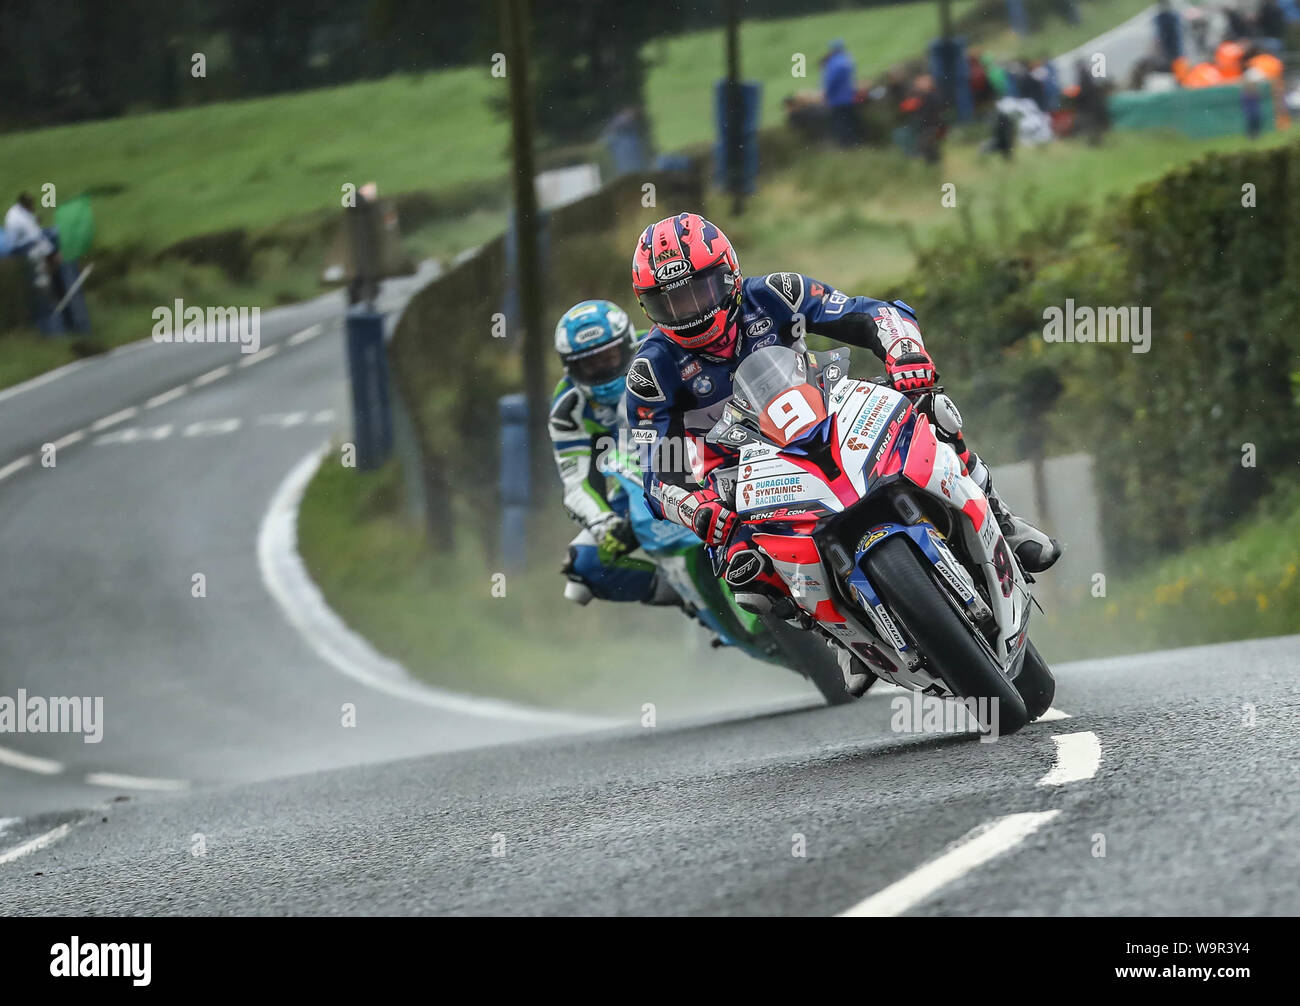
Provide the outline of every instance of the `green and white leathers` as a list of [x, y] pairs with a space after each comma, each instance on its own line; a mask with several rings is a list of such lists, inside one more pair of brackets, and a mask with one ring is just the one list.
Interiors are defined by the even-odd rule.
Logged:
[[624, 393], [623, 381], [637, 338], [621, 308], [606, 301], [587, 301], [566, 312], [557, 327], [557, 349], [566, 366], [566, 374], [556, 386], [548, 426], [557, 467], [563, 484], [565, 510], [584, 528], [570, 544], [564, 572], [571, 582], [565, 594], [583, 604], [593, 596], [606, 600], [663, 603], [675, 596], [666, 587], [660, 590], [655, 564], [628, 556], [638, 545], [628, 518], [627, 489], [602, 470], [602, 461], [617, 464]]

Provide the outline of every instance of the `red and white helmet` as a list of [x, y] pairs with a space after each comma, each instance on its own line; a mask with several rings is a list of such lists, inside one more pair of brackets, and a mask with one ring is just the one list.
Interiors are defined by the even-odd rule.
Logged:
[[722, 231], [696, 213], [682, 213], [651, 225], [640, 236], [632, 262], [633, 288], [647, 317], [672, 340], [685, 349], [722, 357], [731, 356], [738, 341], [738, 321], [742, 278], [736, 252]]

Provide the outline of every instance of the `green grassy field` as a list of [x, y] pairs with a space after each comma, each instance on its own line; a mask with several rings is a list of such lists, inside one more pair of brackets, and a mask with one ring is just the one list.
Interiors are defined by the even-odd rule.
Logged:
[[[991, 234], [1001, 227], [1011, 234], [1029, 222], [1038, 207], [1076, 203], [1092, 207], [1205, 153], [1239, 148], [1250, 141], [1241, 136], [1195, 141], [1175, 134], [1111, 133], [1098, 148], [1074, 140], [1018, 150], [1012, 163], [979, 155], [977, 142], [948, 143], [942, 165], [932, 167], [892, 149], [824, 150], [799, 159], [790, 169], [766, 175], [746, 214], [731, 218], [729, 200], [715, 195], [705, 210], [738, 247], [742, 266], [749, 275], [793, 267], [855, 292], [875, 292], [904, 278], [914, 264], [914, 246], [939, 242], [946, 231], [962, 227], [965, 214], [978, 234]], [[956, 207], [946, 207], [942, 201], [944, 184], [954, 185]], [[1271, 145], [1286, 142], [1290, 134], [1272, 133], [1255, 142]]]
[[[261, 229], [303, 214], [338, 207], [343, 183], [377, 180], [383, 192], [445, 189], [506, 174], [508, 151], [507, 126], [488, 103], [504, 94], [505, 81], [490, 77], [486, 58], [483, 67], [395, 77], [329, 89], [0, 135], [0, 164], [6, 191], [34, 190], [52, 181], [63, 199], [85, 191], [93, 192], [100, 245], [160, 248], [187, 237], [245, 225]], [[832, 36], [846, 39], [865, 77], [920, 53], [937, 28], [936, 5], [927, 2], [744, 24], [742, 31], [743, 75], [764, 84], [763, 125], [778, 123], [782, 97], [818, 85], [818, 62]], [[648, 103], [660, 149], [673, 150], [711, 138], [711, 89], [723, 66], [723, 33], [716, 29], [659, 40], [649, 45]], [[1134, 0], [1088, 0], [1083, 25], [1072, 27], [1053, 20], [1027, 43], [1053, 50], [1068, 48], [1125, 17]], [[798, 51], [807, 57], [808, 77], [793, 78], [791, 56]], [[954, 3], [955, 15], [970, 8], [970, 0]]]
[[1037, 619], [1033, 636], [1054, 659], [1106, 656], [1159, 648], [1300, 632], [1300, 493], [1292, 492], [1266, 501], [1259, 515], [1220, 538], [1195, 545], [1176, 556], [1162, 560], [1129, 577], [1108, 579], [1103, 597], [1084, 596]]

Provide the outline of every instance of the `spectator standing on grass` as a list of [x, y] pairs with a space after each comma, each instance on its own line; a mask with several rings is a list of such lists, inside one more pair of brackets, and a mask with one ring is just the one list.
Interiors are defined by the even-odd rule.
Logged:
[[1085, 59], [1077, 59], [1075, 66], [1077, 81], [1077, 92], [1076, 102], [1078, 130], [1092, 145], [1099, 143], [1102, 135], [1109, 126], [1109, 117], [1106, 93], [1091, 72]]
[[1183, 55], [1181, 20], [1177, 12], [1173, 10], [1170, 0], [1160, 0], [1154, 22], [1158, 51], [1163, 61], [1162, 69], [1166, 71], [1172, 63]]
[[37, 287], [47, 287], [59, 264], [58, 250], [44, 232], [35, 214], [35, 205], [31, 195], [25, 192], [19, 194], [15, 202], [6, 213], [4, 221], [5, 234], [11, 248], [27, 255], [34, 268], [34, 282]]
[[827, 55], [822, 60], [822, 82], [824, 98], [829, 111], [832, 134], [836, 142], [841, 146], [847, 147], [855, 145], [858, 140], [856, 109], [857, 98], [855, 78], [856, 66], [842, 39], [831, 41]]
[[1251, 31], [1244, 16], [1234, 7], [1225, 6], [1220, 9], [1226, 20], [1224, 40], [1232, 40], [1249, 37]]

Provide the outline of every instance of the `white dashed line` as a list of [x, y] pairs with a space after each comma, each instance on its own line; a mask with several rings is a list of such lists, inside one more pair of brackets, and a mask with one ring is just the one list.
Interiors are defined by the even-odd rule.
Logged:
[[1054, 721], [1071, 718], [1070, 714], [1054, 707], [1051, 707], [1041, 715], [1035, 722], [1043, 722]]
[[91, 424], [90, 429], [93, 432], [97, 432], [133, 417], [139, 412], [138, 407], [131, 406], [97, 420]]
[[191, 423], [184, 427], [181, 436], [186, 437], [192, 437], [233, 433], [241, 427], [241, 421], [238, 417], [223, 419], [201, 420]]
[[884, 917], [900, 915], [939, 890], [987, 862], [1010, 850], [1059, 814], [1059, 809], [1049, 811], [1012, 814], [986, 823], [970, 832], [939, 856], [907, 876], [839, 914], [843, 917]]
[[238, 367], [247, 367], [273, 356], [278, 352], [280, 347], [277, 345], [272, 345], [254, 354], [247, 356], [239, 361]]
[[176, 399], [184, 395], [188, 389], [186, 385], [182, 385], [162, 393], [147, 400], [144, 407], [148, 409], [154, 408]]
[[58, 774], [63, 771], [63, 765], [57, 761], [24, 754], [7, 748], [0, 747], [0, 763], [18, 769], [44, 775], [51, 775]]
[[8, 476], [32, 463], [32, 455], [28, 455], [20, 457], [0, 468], [0, 481], [8, 477]]
[[291, 336], [287, 340], [287, 344], [293, 346], [298, 345], [320, 334], [323, 327], [319, 324], [315, 324]]
[[1096, 774], [1101, 758], [1101, 747], [1097, 735], [1090, 731], [1063, 735], [1052, 735], [1057, 748], [1055, 764], [1051, 770], [1038, 781], [1038, 786], [1053, 786], [1091, 778]]
[[210, 371], [196, 378], [190, 382], [190, 386], [196, 388], [204, 386], [228, 375], [232, 370], [231, 365], [227, 364]]
[[76, 430], [53, 442], [53, 446], [56, 451], [72, 445], [84, 439], [86, 432], [85, 430]]
[[156, 791], [177, 791], [189, 789], [189, 782], [182, 780], [134, 776], [123, 774], [103, 772], [86, 774], [85, 780], [87, 784], [111, 788], [125, 788]]
[[0, 854], [0, 865], [9, 863], [44, 848], [58, 841], [70, 833], [72, 826], [68, 824], [63, 824]]

